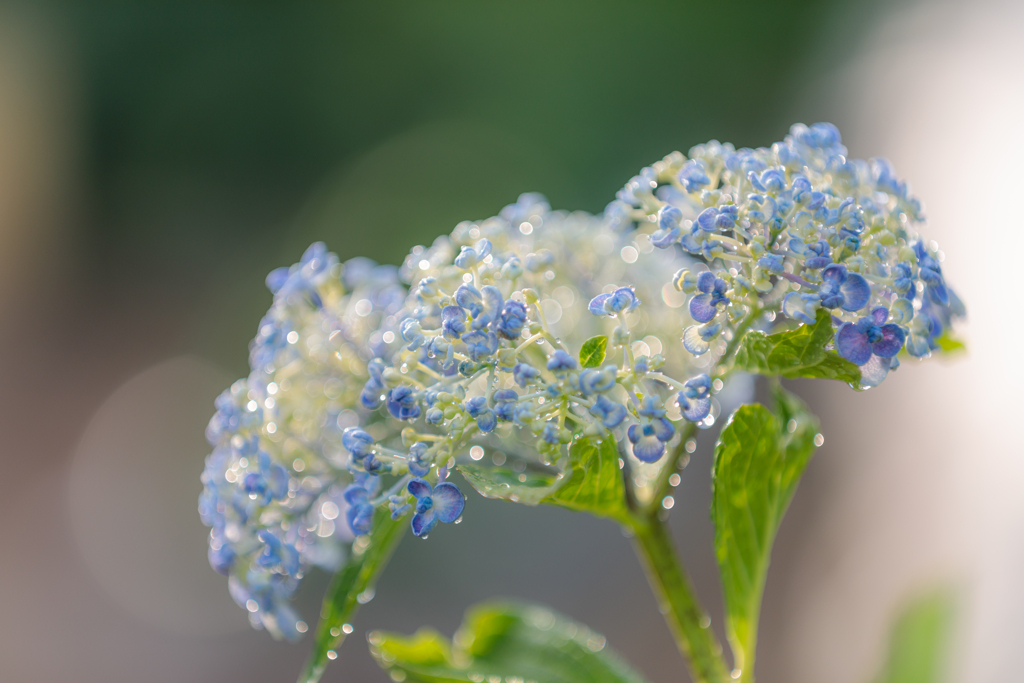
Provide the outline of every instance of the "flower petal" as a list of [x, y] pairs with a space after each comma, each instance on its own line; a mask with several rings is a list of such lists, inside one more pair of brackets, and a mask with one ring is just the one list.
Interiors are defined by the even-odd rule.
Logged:
[[655, 436], [642, 436], [633, 446], [633, 452], [637, 459], [647, 463], [655, 462], [661, 458], [664, 453], [665, 449], [664, 443]]
[[843, 309], [851, 312], [861, 310], [868, 303], [871, 293], [870, 285], [866, 279], [858, 273], [849, 273], [846, 279], [841, 285], [840, 290], [845, 298], [841, 306]]
[[689, 399], [689, 403], [688, 407], [683, 407], [682, 402], [679, 403], [682, 410], [682, 415], [688, 420], [694, 422], [698, 422], [706, 417], [710, 413], [711, 407], [711, 398], [705, 398], [701, 399]]
[[423, 479], [419, 478], [415, 478], [410, 480], [407, 486], [408, 492], [418, 499], [431, 495], [431, 485]]
[[690, 300], [689, 307], [689, 311], [692, 318], [696, 321], [701, 323], [705, 323], [713, 319], [717, 312], [717, 308], [712, 302], [712, 294], [701, 294], [695, 296]]
[[588, 306], [588, 310], [593, 314], [599, 316], [607, 316], [611, 315], [605, 310], [605, 304], [611, 296], [611, 293], [604, 293], [596, 296], [591, 300]]
[[866, 387], [871, 387], [878, 386], [886, 377], [890, 368], [891, 360], [876, 355], [872, 355], [868, 362], [860, 366], [861, 374], [861, 386]]
[[654, 434], [659, 441], [663, 442], [667, 442], [671, 440], [675, 433], [675, 428], [667, 418], [660, 417], [652, 420], [651, 424], [654, 429]]
[[704, 340], [700, 334], [700, 328], [695, 325], [687, 327], [684, 331], [682, 339], [684, 348], [691, 353], [698, 356], [708, 351], [710, 347], [710, 343]]
[[882, 339], [872, 344], [873, 353], [883, 358], [890, 358], [896, 355], [902, 348], [906, 338], [904, 331], [898, 326], [894, 324], [886, 324], [881, 327]]
[[433, 510], [439, 520], [445, 523], [452, 523], [462, 514], [465, 504], [465, 500], [461, 492], [456, 485], [449, 482], [442, 482], [435, 487], [431, 495], [434, 505]]
[[825, 267], [820, 276], [823, 284], [828, 283], [838, 285], [842, 285], [847, 278], [847, 270], [845, 266], [841, 264], [833, 264]]
[[415, 514], [412, 519], [411, 524], [414, 535], [420, 537], [429, 533], [437, 525], [437, 520], [433, 508], [425, 512]]
[[853, 323], [844, 323], [836, 334], [836, 349], [842, 357], [859, 366], [868, 362], [872, 355], [872, 350], [866, 334], [862, 332]]

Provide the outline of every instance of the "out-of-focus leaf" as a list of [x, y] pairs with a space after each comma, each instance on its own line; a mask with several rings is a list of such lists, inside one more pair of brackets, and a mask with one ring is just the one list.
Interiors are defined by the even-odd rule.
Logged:
[[458, 464], [458, 470], [471, 486], [484, 497], [502, 499], [529, 505], [537, 505], [554, 492], [564, 481], [561, 475], [527, 469], [520, 473], [506, 467], [488, 467], [473, 463]]
[[393, 679], [421, 683], [480, 683], [499, 680], [505, 683], [643, 683], [643, 679], [617, 656], [608, 650], [605, 639], [581, 624], [574, 623], [544, 607], [517, 603], [495, 602], [478, 605], [470, 609], [451, 643], [435, 631], [425, 628], [410, 637], [376, 631], [369, 636], [371, 653]]
[[887, 662], [877, 683], [941, 683], [944, 679], [945, 652], [952, 624], [953, 611], [952, 602], [948, 594], [939, 592], [919, 599], [907, 606], [898, 619], [891, 634]]
[[583, 438], [572, 443], [569, 449], [569, 467], [568, 478], [551, 494], [544, 498], [541, 502], [625, 522], [629, 517], [622, 471], [619, 466], [619, 453], [615, 440], [609, 437], [599, 441], [592, 438]]
[[814, 439], [818, 429], [818, 422], [795, 396], [779, 388], [775, 395], [777, 416], [761, 405], [743, 405], [735, 411], [723, 429], [716, 447], [713, 474], [712, 516], [715, 526], [715, 547], [720, 569], [726, 606], [726, 631], [742, 681], [752, 680], [758, 621], [766, 574], [776, 533], [802, 474], [815, 448]]
[[596, 336], [587, 340], [582, 346], [580, 353], [580, 360], [582, 368], [591, 368], [600, 366], [605, 361], [608, 338], [605, 336]]
[[966, 351], [966, 345], [962, 342], [950, 336], [948, 331], [940, 336], [935, 341], [941, 351], [946, 354], [955, 353]]
[[826, 345], [832, 340], [833, 331], [830, 313], [825, 309], [819, 309], [815, 323], [811, 325], [802, 325], [796, 329], [769, 335], [753, 330], [745, 334], [736, 352], [734, 367], [748, 372], [771, 376], [780, 375], [789, 378], [813, 378], [834, 379], [858, 385], [861, 377], [859, 368], [834, 352], [825, 350]]
[[309, 658], [299, 678], [299, 683], [315, 683], [320, 679], [329, 660], [328, 652], [338, 649], [346, 635], [342, 627], [352, 619], [359, 605], [361, 595], [367, 595], [366, 591], [372, 591], [377, 579], [409, 526], [407, 520], [393, 521], [387, 509], [378, 509], [375, 516], [371, 533], [356, 540], [347, 563], [334, 576], [321, 608], [321, 616], [315, 632], [315, 641]]

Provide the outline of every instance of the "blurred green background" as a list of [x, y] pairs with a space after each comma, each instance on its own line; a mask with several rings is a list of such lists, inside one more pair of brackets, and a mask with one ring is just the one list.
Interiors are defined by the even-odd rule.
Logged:
[[[344, 259], [362, 254], [391, 264], [461, 221], [493, 215], [523, 191], [543, 191], [554, 207], [599, 212], [628, 178], [663, 155], [713, 138], [756, 147], [782, 138], [793, 121], [848, 123], [824, 82], [865, 49], [864, 40], [904, 4], [820, 0], [683, 2], [408, 2], [402, 3], [8, 2], [0, 6], [0, 288], [1, 429], [6, 435], [3, 463], [12, 494], [0, 500], [4, 554], [0, 558], [0, 654], [5, 680], [178, 681], [291, 680], [309, 645], [286, 646], [248, 628], [243, 611], [230, 603], [224, 579], [205, 566], [205, 534], [195, 510], [205, 446], [201, 435], [216, 393], [247, 370], [247, 345], [270, 299], [262, 280], [270, 269], [294, 262], [311, 241], [323, 240]], [[680, 660], [627, 542], [611, 524], [555, 510], [526, 509], [473, 498], [461, 527], [402, 547], [325, 681], [384, 681], [361, 641], [368, 627], [411, 631], [427, 622], [451, 633], [468, 604], [496, 594], [542, 600], [595, 628], [654, 682], [686, 680]], [[677, 497], [673, 523], [677, 541], [718, 629], [721, 613], [708, 517], [710, 441], [705, 434]], [[763, 682], [792, 681], [784, 632], [787, 602], [801, 587], [781, 580], [769, 586], [758, 667]], [[825, 495], [813, 466], [777, 544], [773, 575], [791, 576]], [[312, 620], [325, 577], [311, 576], [299, 602]], [[885, 628], [872, 628], [859, 649], [880, 652]], [[828, 389], [816, 389], [828, 426]]]

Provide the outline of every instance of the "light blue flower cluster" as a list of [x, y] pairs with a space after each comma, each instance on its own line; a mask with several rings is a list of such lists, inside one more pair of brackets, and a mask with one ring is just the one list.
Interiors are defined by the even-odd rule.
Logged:
[[[663, 344], [678, 336], [677, 317], [667, 313], [683, 301], [665, 283], [673, 267], [672, 259], [652, 253], [653, 246], [607, 228], [601, 220], [584, 214], [553, 213], [540, 195], [526, 194], [495, 217], [476, 223], [466, 222], [428, 248], [416, 247], [402, 265], [403, 280], [410, 285], [405, 317], [397, 323], [402, 344], [388, 359], [373, 358], [360, 400], [363, 409], [385, 414], [393, 422], [407, 424], [400, 441], [376, 439], [357, 426], [343, 434], [355, 470], [367, 476], [394, 476], [388, 499], [395, 520], [415, 509], [411, 527], [416, 536], [426, 536], [436, 523], [458, 520], [463, 500], [445, 479], [449, 469], [472, 458], [471, 449], [516, 442], [518, 455], [545, 465], [558, 464], [572, 438], [582, 435], [628, 440], [637, 463], [657, 462], [678, 430], [667, 416], [701, 422], [713, 408], [709, 396], [684, 396], [690, 385], [671, 378], [684, 373], [688, 366], [661, 356]], [[610, 333], [605, 360], [594, 367], [583, 367], [578, 355], [588, 337]], [[348, 521], [354, 535], [369, 533], [373, 510], [352, 505]], [[350, 501], [367, 501], [370, 497], [361, 483], [350, 488]], [[650, 255], [649, 263], [636, 264], [642, 251]], [[434, 478], [438, 482], [430, 494], [426, 488]]]
[[375, 356], [386, 357], [406, 292], [399, 284], [397, 269], [357, 258], [343, 264], [320, 243], [310, 246], [298, 265], [272, 272], [266, 279], [275, 301], [261, 322], [250, 349], [251, 373], [217, 398], [217, 410], [206, 431], [213, 451], [207, 458], [199, 507], [202, 522], [210, 527], [209, 560], [214, 569], [229, 576], [230, 595], [248, 612], [252, 624], [280, 638], [295, 639], [307, 628], [289, 603], [300, 579], [311, 565], [337, 570], [353, 537], [343, 515], [351, 508], [343, 489], [351, 480], [348, 453], [342, 442], [345, 428], [363, 421], [381, 439], [391, 433], [384, 421], [374, 420], [358, 409], [358, 396], [368, 376], [367, 361]]
[[834, 126], [794, 126], [786, 139], [770, 148], [740, 150], [714, 142], [666, 157], [631, 179], [601, 216], [553, 211], [541, 195], [525, 194], [492, 219], [461, 223], [428, 247], [416, 246], [398, 269], [357, 258], [342, 264], [318, 242], [294, 266], [273, 271], [266, 280], [275, 299], [250, 346], [251, 374], [221, 395], [207, 433], [214, 450], [207, 460], [199, 508], [210, 531], [209, 556], [212, 567], [228, 576], [231, 594], [249, 613], [251, 622], [279, 637], [295, 638], [307, 628], [289, 603], [299, 581], [311, 565], [336, 570], [352, 543], [371, 532], [376, 511], [386, 508], [394, 519], [408, 517], [414, 535], [425, 538], [439, 523], [458, 523], [466, 498], [447, 478], [451, 469], [477, 462], [489, 451], [496, 466], [515, 454], [507, 475], [526, 480], [525, 468], [568, 470], [568, 445], [580, 437], [615, 440], [635, 498], [654, 496], [654, 483], [687, 424], [709, 427], [718, 408], [712, 394], [724, 387], [715, 368], [745, 329], [772, 327], [781, 312], [789, 325], [813, 324], [820, 308], [831, 312], [835, 350], [860, 368], [863, 386], [876, 386], [897, 363], [898, 353], [927, 357], [963, 307], [942, 277], [942, 253], [915, 233], [922, 210], [885, 161], [848, 160]]
[[796, 323], [812, 323], [819, 308], [829, 309], [836, 329], [834, 344], [839, 354], [860, 367], [863, 386], [877, 386], [898, 363], [897, 354], [904, 349], [911, 356], [928, 357], [954, 317], [963, 315], [963, 306], [945, 282], [940, 264], [944, 257], [934, 242], [926, 244], [914, 228], [922, 219], [921, 206], [885, 160], [848, 160], [837, 128], [824, 123], [792, 126], [789, 137], [769, 148], [739, 149], [714, 141], [691, 148], [688, 158], [677, 152], [644, 169], [627, 183], [604, 213], [611, 228], [648, 234], [654, 246], [700, 262], [677, 271], [672, 284], [688, 297], [688, 310], [694, 322], [683, 333], [683, 347], [693, 355], [722, 354], [725, 344], [740, 327], [767, 326], [779, 311]]

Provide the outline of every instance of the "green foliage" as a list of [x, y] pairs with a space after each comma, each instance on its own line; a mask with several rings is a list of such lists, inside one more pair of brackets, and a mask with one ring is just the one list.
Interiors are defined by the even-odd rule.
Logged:
[[774, 538], [801, 476], [813, 452], [818, 423], [800, 400], [780, 388], [775, 393], [777, 417], [762, 405], [743, 405], [735, 411], [720, 436], [714, 459], [712, 517], [716, 528], [715, 547], [720, 569], [726, 606], [726, 629], [737, 667], [742, 671], [742, 680], [752, 680], [759, 611]]
[[322, 604], [321, 617], [316, 629], [314, 642], [310, 656], [299, 679], [299, 683], [314, 683], [320, 679], [328, 662], [328, 651], [337, 649], [346, 636], [341, 627], [350, 621], [358, 608], [360, 595], [372, 588], [409, 525], [407, 520], [392, 521], [388, 509], [377, 509], [370, 535], [355, 542], [348, 561], [335, 575]]
[[920, 598], [907, 606], [900, 616], [892, 631], [887, 661], [882, 674], [877, 678], [878, 683], [940, 683], [944, 678], [944, 655], [952, 623], [953, 609], [949, 595], [940, 592]]
[[622, 471], [619, 466], [619, 454], [615, 440], [607, 437], [602, 441], [590, 438], [581, 438], [570, 445], [567, 463], [563, 471], [557, 475], [528, 470], [520, 474], [506, 467], [487, 467], [471, 463], [459, 464], [458, 468], [469, 484], [484, 497], [497, 498], [528, 505], [547, 504], [626, 522], [629, 516]]
[[580, 353], [580, 360], [582, 368], [589, 368], [598, 367], [605, 361], [608, 340], [606, 336], [596, 336], [589, 339], [582, 345]]
[[939, 336], [935, 341], [936, 343], [944, 354], [957, 353], [966, 351], [966, 345], [962, 342], [954, 338], [947, 332]]
[[381, 666], [389, 671], [393, 680], [427, 683], [481, 682], [491, 680], [544, 683], [643, 683], [644, 679], [605, 647], [605, 639], [584, 626], [570, 621], [544, 607], [515, 603], [493, 602], [475, 606], [468, 611], [461, 626], [451, 642], [432, 629], [422, 629], [410, 637], [376, 631], [369, 636], [371, 652]]
[[569, 465], [568, 478], [553, 492], [541, 502], [577, 511], [587, 512], [600, 517], [605, 517], [625, 522], [629, 516], [625, 495], [625, 488], [622, 471], [619, 466], [619, 455], [616, 441], [610, 437], [600, 441], [590, 438], [583, 438], [572, 443], [569, 449]]
[[736, 351], [734, 367], [743, 371], [770, 376], [782, 376], [788, 378], [812, 378], [835, 379], [858, 386], [861, 377], [859, 368], [833, 351], [828, 351], [824, 348], [832, 339], [833, 331], [830, 313], [825, 309], [819, 309], [815, 323], [811, 325], [802, 325], [796, 329], [770, 335], [754, 330], [747, 332]]
[[502, 499], [529, 505], [537, 505], [556, 490], [564, 481], [564, 476], [527, 469], [520, 474], [507, 467], [487, 467], [474, 463], [458, 464], [458, 470], [470, 485], [484, 497]]

